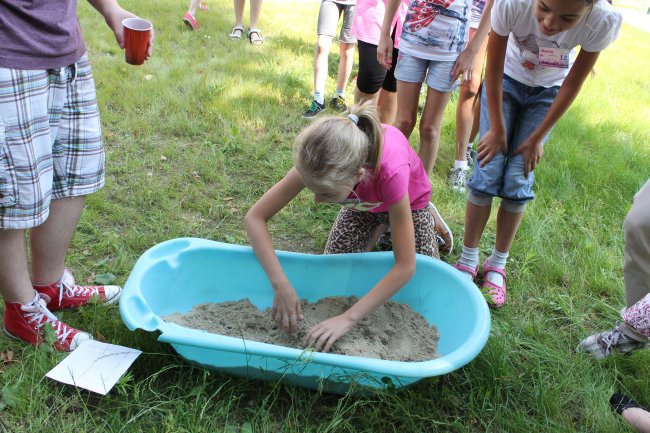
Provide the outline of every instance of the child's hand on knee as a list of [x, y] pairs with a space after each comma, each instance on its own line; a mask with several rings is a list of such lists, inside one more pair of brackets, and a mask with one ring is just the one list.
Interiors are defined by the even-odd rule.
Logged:
[[489, 162], [499, 153], [506, 155], [507, 151], [507, 143], [505, 133], [491, 128], [479, 142], [477, 159], [481, 168]]
[[543, 155], [543, 146], [542, 141], [532, 136], [524, 142], [514, 150], [513, 155], [522, 154], [524, 158], [524, 174], [527, 179], [531, 171], [534, 171], [535, 167], [538, 165], [540, 160]]

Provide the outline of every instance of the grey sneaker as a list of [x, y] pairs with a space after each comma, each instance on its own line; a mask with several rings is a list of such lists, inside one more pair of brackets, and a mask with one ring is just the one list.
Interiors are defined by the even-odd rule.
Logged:
[[475, 150], [471, 147], [469, 147], [466, 152], [466, 157], [467, 163], [469, 168], [473, 167], [474, 162], [476, 155], [477, 155]]
[[452, 190], [462, 193], [466, 193], [466, 189], [467, 177], [469, 172], [469, 168], [463, 168], [459, 167], [457, 168], [452, 168], [450, 172], [449, 179], [449, 184]]
[[303, 117], [304, 118], [313, 118], [323, 111], [325, 109], [325, 105], [320, 103], [315, 100], [314, 100], [308, 109], [304, 112]]
[[627, 353], [631, 351], [645, 347], [646, 343], [638, 341], [624, 333], [621, 323], [617, 322], [615, 327], [611, 330], [592, 335], [581, 341], [576, 350], [588, 353], [593, 358], [599, 360], [603, 359], [611, 355], [614, 350], [621, 354]]
[[348, 110], [348, 108], [345, 102], [345, 99], [339, 96], [335, 96], [331, 101], [330, 105], [334, 111], [341, 113], [342, 113]]

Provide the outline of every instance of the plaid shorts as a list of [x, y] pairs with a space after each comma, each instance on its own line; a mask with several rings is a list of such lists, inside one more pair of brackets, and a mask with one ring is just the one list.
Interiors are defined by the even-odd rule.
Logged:
[[61, 69], [41, 70], [23, 70], [0, 68], [0, 229], [20, 229], [38, 226], [48, 218], [49, 204], [52, 199], [86, 195], [98, 190], [104, 186], [104, 154], [94, 81], [88, 57], [84, 55], [77, 63]]

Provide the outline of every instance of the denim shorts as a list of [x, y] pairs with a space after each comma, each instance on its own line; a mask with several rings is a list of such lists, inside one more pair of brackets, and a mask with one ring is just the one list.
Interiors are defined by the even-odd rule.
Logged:
[[[482, 168], [476, 163], [467, 186], [476, 196], [497, 196], [515, 203], [525, 203], [535, 198], [532, 189], [534, 176], [531, 171], [527, 179], [524, 174], [524, 158], [522, 154], [512, 155], [513, 151], [528, 138], [535, 129], [539, 126], [546, 115], [559, 90], [560, 86], [554, 86], [549, 88], [528, 86], [504, 74], [503, 83], [503, 95], [502, 108], [506, 131], [506, 138], [508, 147], [507, 154], [498, 154]], [[481, 96], [480, 135], [482, 137], [490, 130], [490, 122], [485, 85]], [[548, 138], [550, 132], [542, 139], [543, 144]]]
[[446, 61], [428, 60], [419, 58], [400, 52], [395, 72], [395, 76], [397, 80], [409, 83], [421, 83], [425, 82], [425, 75], [427, 86], [441, 92], [452, 92], [457, 86], [457, 80], [452, 80], [451, 74], [455, 61]]

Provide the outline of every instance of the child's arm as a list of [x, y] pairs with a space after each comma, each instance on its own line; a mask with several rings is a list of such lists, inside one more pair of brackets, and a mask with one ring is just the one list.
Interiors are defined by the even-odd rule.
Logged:
[[394, 43], [391, 37], [392, 23], [397, 10], [400, 5], [402, 0], [387, 0], [386, 3], [384, 18], [381, 31], [380, 38], [377, 48], [377, 61], [387, 69], [390, 69], [393, 61], [392, 56]]
[[488, 41], [486, 74], [484, 82], [487, 98], [488, 109], [490, 121], [490, 129], [480, 141], [478, 147], [478, 153], [477, 158], [481, 167], [488, 163], [493, 157], [499, 153], [505, 154], [507, 150], [505, 127], [502, 110], [502, 103], [503, 91], [502, 84], [506, 49], [508, 41], [508, 36], [502, 36], [493, 31], [490, 34]]
[[[132, 13], [121, 8], [116, 0], [88, 0], [89, 3], [104, 17], [107, 24], [113, 32], [120, 48], [124, 48], [123, 31], [122, 21], [127, 18], [137, 18], [137, 16]], [[150, 36], [149, 45], [146, 56], [147, 60], [151, 56], [154, 38], [154, 33], [152, 29]]]
[[479, 26], [472, 40], [468, 43], [466, 48], [458, 57], [451, 72], [451, 76], [454, 81], [458, 76], [462, 74], [462, 84], [468, 83], [471, 79], [474, 66], [474, 62], [478, 53], [490, 31], [491, 25], [491, 12], [493, 1], [488, 0], [485, 5]]
[[296, 168], [291, 168], [285, 177], [268, 190], [253, 206], [247, 213], [244, 221], [253, 250], [269, 279], [274, 290], [273, 317], [279, 326], [286, 332], [295, 333], [298, 320], [303, 318], [299, 299], [282, 268], [275, 252], [268, 228], [267, 221], [285, 206], [304, 189], [304, 183]]
[[524, 154], [524, 173], [527, 178], [529, 173], [534, 170], [540, 159], [543, 154], [542, 140], [566, 111], [575, 99], [588, 75], [592, 70], [599, 56], [600, 52], [588, 52], [581, 49], [576, 59], [542, 122], [533, 132], [512, 154]]
[[385, 302], [408, 282], [415, 272], [415, 237], [408, 193], [404, 198], [390, 207], [389, 216], [392, 235], [395, 263], [391, 269], [370, 291], [345, 312], [322, 322], [310, 329], [304, 340], [306, 346], [314, 344], [314, 350], [327, 352], [335, 341], [347, 332], [359, 321], [368, 315]]

